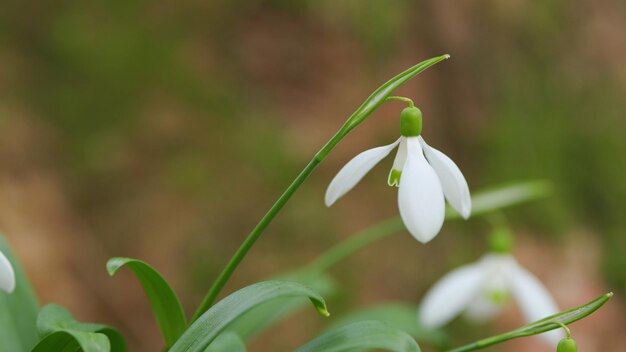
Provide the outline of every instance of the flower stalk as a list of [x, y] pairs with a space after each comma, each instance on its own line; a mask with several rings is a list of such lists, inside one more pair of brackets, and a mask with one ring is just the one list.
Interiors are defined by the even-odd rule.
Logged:
[[193, 316], [193, 322], [212, 306], [221, 291], [232, 275], [235, 270], [260, 236], [295, 192], [304, 182], [316, 167], [348, 133], [359, 125], [381, 105], [385, 102], [394, 91], [409, 80], [433, 65], [450, 57], [448, 54], [426, 60], [414, 66], [394, 77], [374, 91], [357, 110], [353, 113], [336, 133], [319, 151], [298, 175], [253, 229], [235, 253], [226, 266], [216, 279]]

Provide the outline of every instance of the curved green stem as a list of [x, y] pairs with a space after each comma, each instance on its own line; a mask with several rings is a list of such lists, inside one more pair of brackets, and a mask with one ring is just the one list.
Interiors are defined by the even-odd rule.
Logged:
[[405, 97], [397, 96], [391, 96], [386, 99], [386, 101], [399, 101], [407, 103], [411, 108], [415, 107], [415, 106], [414, 102], [410, 99]]
[[566, 325], [561, 322], [556, 322], [557, 326], [558, 325], [565, 330], [566, 334], [566, 336], [569, 340], [571, 337], [571, 333], [570, 329]]
[[424, 61], [397, 75], [374, 91], [365, 101], [348, 119], [332, 138], [326, 143], [289, 186], [270, 209], [253, 229], [215, 281], [193, 316], [192, 321], [194, 321], [210, 308], [222, 289], [245, 256], [266, 228], [282, 208], [315, 168], [347, 134], [361, 123], [382, 104], [399, 87], [418, 74], [437, 63], [450, 57], [448, 55], [442, 55]]

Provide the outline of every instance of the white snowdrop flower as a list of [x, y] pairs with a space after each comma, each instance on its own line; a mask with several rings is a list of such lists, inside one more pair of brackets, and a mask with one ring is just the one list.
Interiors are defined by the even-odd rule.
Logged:
[[[463, 312], [468, 319], [476, 321], [485, 320], [500, 312], [510, 295], [516, 300], [524, 316], [526, 322], [530, 323], [559, 312], [557, 305], [548, 291], [544, 286], [535, 276], [519, 265], [517, 261], [509, 254], [498, 254], [490, 253], [477, 262], [460, 267], [447, 274], [434, 285], [426, 294], [420, 306], [419, 313], [419, 319], [424, 326], [435, 328], [444, 325]], [[547, 342], [556, 345], [563, 336], [562, 331], [554, 330], [540, 335]]]
[[0, 250], [0, 289], [10, 293], [15, 289], [15, 274], [13, 268], [11, 264], [4, 254]]
[[326, 192], [325, 199], [326, 206], [330, 206], [338, 199], [354, 187], [368, 172], [394, 149], [398, 149], [388, 180], [388, 185], [398, 187], [398, 204], [401, 217], [408, 231], [419, 241], [425, 243], [435, 237], [442, 227], [445, 216], [444, 196], [452, 207], [466, 219], [471, 215], [471, 199], [467, 183], [463, 175], [455, 163], [443, 153], [429, 146], [420, 135], [422, 128], [422, 113], [417, 107], [408, 107], [401, 112], [401, 137], [392, 144], [375, 148], [362, 152], [347, 163], [332, 180]]

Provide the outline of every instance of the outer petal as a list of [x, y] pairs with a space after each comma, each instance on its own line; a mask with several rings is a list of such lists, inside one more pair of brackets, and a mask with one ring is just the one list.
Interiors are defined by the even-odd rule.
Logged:
[[420, 135], [419, 138], [426, 157], [440, 179], [445, 197], [453, 208], [466, 219], [470, 216], [471, 210], [471, 198], [467, 182], [457, 165], [447, 156], [441, 152], [429, 146]]
[[[516, 263], [506, 269], [506, 275], [511, 292], [516, 299], [525, 318], [528, 323], [541, 319], [559, 312], [559, 309], [551, 295], [544, 285], [532, 274]], [[539, 335], [548, 342], [556, 346], [560, 339], [565, 336], [560, 329]]]
[[339, 172], [331, 182], [326, 192], [325, 199], [326, 206], [330, 206], [338, 199], [354, 187], [370, 170], [393, 150], [401, 140], [399, 138], [397, 141], [389, 145], [379, 147], [367, 150], [359, 154], [347, 163]]
[[481, 290], [482, 286], [486, 280], [488, 272], [483, 262], [479, 262], [460, 267], [447, 274], [434, 285], [426, 294], [419, 308], [419, 319], [424, 326], [435, 328], [444, 325], [467, 308]]
[[398, 194], [399, 211], [402, 219], [409, 232], [419, 241], [425, 243], [437, 235], [443, 225], [445, 213], [445, 206], [443, 193], [439, 179], [435, 172], [425, 159], [420, 146], [419, 140], [414, 136], [407, 139], [407, 160], [403, 172]]
[[10, 293], [15, 289], [15, 276], [13, 268], [11, 264], [4, 254], [0, 251], [0, 289]]
[[403, 169], [406, 162], [407, 154], [407, 143], [405, 137], [401, 137], [400, 142], [396, 156], [391, 170], [388, 177], [388, 186], [394, 186], [398, 187], [400, 180], [395, 179], [392, 177], [394, 170], [397, 172], [402, 172]]

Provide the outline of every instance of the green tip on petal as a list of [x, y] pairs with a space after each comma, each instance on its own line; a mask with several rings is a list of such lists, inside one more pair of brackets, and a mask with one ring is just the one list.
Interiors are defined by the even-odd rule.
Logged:
[[400, 127], [402, 136], [409, 137], [415, 137], [420, 135], [422, 130], [422, 112], [416, 107], [407, 107], [401, 112], [400, 119]]
[[389, 175], [388, 180], [388, 185], [391, 186], [399, 187], [400, 183], [400, 179], [401, 177], [402, 171], [394, 169], [392, 169]]
[[559, 343], [557, 347], [557, 352], [577, 352], [577, 346], [576, 341], [570, 338], [563, 338]]

